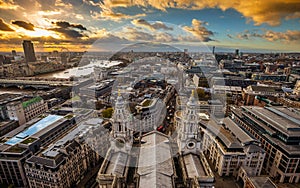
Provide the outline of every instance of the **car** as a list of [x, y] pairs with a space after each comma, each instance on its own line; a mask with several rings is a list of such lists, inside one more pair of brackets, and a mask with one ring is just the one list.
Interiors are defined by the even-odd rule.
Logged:
[[162, 125], [160, 125], [157, 129], [157, 131], [162, 132], [166, 131], [165, 130], [164, 126]]

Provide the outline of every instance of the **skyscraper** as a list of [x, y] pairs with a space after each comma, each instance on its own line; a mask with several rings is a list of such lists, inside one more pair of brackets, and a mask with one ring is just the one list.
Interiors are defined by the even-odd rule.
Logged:
[[235, 56], [239, 56], [239, 49], [236, 49], [235, 52]]
[[26, 62], [35, 62], [36, 60], [34, 49], [33, 43], [32, 42], [28, 40], [24, 40], [23, 43], [23, 48], [25, 56]]
[[16, 56], [17, 55], [16, 50], [12, 50], [12, 56]]

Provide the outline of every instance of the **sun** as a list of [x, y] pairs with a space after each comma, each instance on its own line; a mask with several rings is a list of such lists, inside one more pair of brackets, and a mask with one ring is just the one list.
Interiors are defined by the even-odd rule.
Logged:
[[55, 32], [40, 28], [35, 28], [34, 31], [27, 30], [23, 29], [19, 29], [19, 31], [17, 31], [28, 36], [33, 37], [51, 37], [59, 39], [60, 37], [59, 35], [55, 33]]

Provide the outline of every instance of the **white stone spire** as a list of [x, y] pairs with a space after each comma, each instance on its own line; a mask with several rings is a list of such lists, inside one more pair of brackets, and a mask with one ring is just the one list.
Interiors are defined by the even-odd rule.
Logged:
[[183, 112], [181, 119], [181, 125], [180, 123], [181, 128], [180, 130], [178, 143], [180, 152], [196, 152], [197, 149], [200, 149], [199, 132], [199, 124], [198, 126], [200, 119], [198, 113], [199, 104], [198, 101], [195, 96], [195, 91], [193, 90], [190, 97], [185, 109]]
[[133, 122], [131, 121], [130, 114], [131, 114], [128, 108], [128, 107], [119, 90], [117, 99], [115, 105], [114, 112], [112, 118], [112, 136], [115, 143], [114, 145], [116, 145], [121, 146], [122, 144], [126, 146], [131, 148], [133, 137], [133, 130], [132, 132]]

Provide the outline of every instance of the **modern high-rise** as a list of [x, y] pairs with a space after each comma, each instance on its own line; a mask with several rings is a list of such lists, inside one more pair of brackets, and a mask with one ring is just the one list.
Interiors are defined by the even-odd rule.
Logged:
[[12, 50], [12, 56], [16, 56], [17, 55], [16, 50]]
[[25, 56], [26, 62], [35, 62], [36, 60], [36, 58], [33, 44], [32, 42], [28, 40], [24, 40], [23, 43], [23, 48]]

